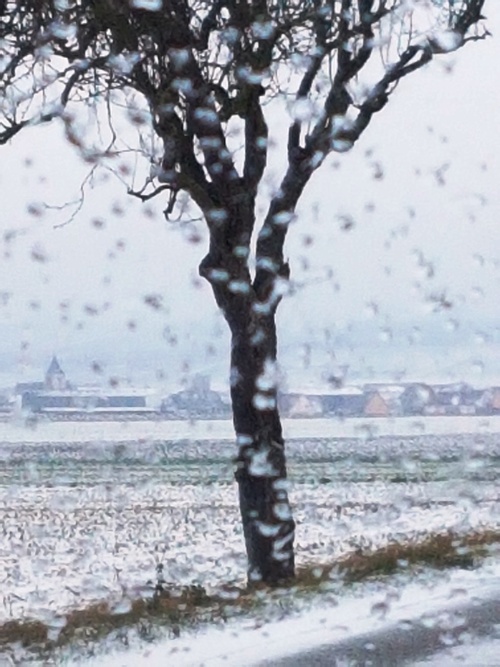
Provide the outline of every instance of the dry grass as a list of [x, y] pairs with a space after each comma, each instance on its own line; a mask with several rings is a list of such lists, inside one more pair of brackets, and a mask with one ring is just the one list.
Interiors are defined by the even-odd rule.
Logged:
[[471, 568], [482, 558], [489, 554], [491, 546], [500, 543], [500, 530], [486, 530], [481, 532], [474, 532], [460, 536], [450, 531], [445, 533], [428, 536], [425, 540], [390, 544], [380, 549], [364, 552], [359, 550], [346, 555], [335, 562], [300, 568], [297, 573], [296, 583], [303, 586], [317, 586], [318, 582], [340, 577], [346, 582], [357, 582], [372, 576], [389, 575], [399, 570], [423, 566], [428, 566], [441, 568], [454, 567]]
[[[175, 636], [179, 634], [180, 628], [202, 622], [224, 621], [229, 607], [241, 612], [248, 611], [262, 603], [262, 595], [253, 590], [228, 586], [215, 595], [208, 595], [201, 586], [167, 588], [150, 599], [139, 599], [132, 601], [128, 610], [119, 614], [105, 602], [96, 603], [85, 608], [71, 611], [65, 617], [65, 623], [55, 639], [52, 635], [53, 629], [40, 621], [20, 620], [11, 620], [0, 626], [0, 650], [17, 643], [29, 650], [46, 653], [56, 648], [78, 643], [91, 643], [115, 631], [135, 628], [141, 635], [147, 637], [150, 628], [161, 625]], [[420, 541], [391, 544], [383, 548], [363, 553], [359, 550], [348, 554], [332, 563], [313, 564], [299, 568], [295, 579], [286, 586], [302, 592], [321, 591], [324, 584], [340, 579], [346, 583], [360, 581], [369, 577], [387, 575], [400, 570], [425, 566], [440, 567], [471, 567], [491, 552], [493, 547], [500, 543], [500, 530], [486, 530], [460, 536], [451, 532], [431, 536]], [[277, 596], [281, 595], [279, 590], [271, 594]]]

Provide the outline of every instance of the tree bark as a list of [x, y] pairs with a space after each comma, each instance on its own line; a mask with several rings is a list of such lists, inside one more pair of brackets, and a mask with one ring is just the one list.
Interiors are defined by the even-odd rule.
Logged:
[[239, 489], [239, 500], [248, 564], [248, 583], [262, 582], [273, 586], [294, 577], [294, 554], [293, 547], [295, 526], [288, 497], [285, 446], [277, 401], [276, 367], [277, 343], [275, 319], [276, 303], [271, 305], [258, 299], [250, 278], [246, 260], [235, 261], [235, 253], [220, 253], [221, 244], [213, 244], [210, 252], [200, 266], [200, 274], [210, 282], [217, 303], [230, 327], [231, 335], [231, 395], [234, 425], [237, 441], [236, 471], [235, 475]]
[[288, 497], [285, 446], [277, 402], [277, 387], [273, 376], [276, 360], [276, 332], [274, 314], [261, 319], [255, 331], [255, 323], [232, 332], [231, 369], [231, 393], [234, 425], [237, 436], [238, 452], [236, 463], [236, 477], [239, 487], [239, 502], [248, 561], [248, 577], [250, 583], [262, 581], [273, 586], [294, 577], [294, 554], [293, 547], [295, 526]]

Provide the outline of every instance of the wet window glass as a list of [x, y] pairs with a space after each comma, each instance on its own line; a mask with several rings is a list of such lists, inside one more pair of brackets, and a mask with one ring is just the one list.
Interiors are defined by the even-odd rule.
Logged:
[[465, 664], [497, 664], [499, 597], [500, 326], [497, 311], [500, 260], [498, 90], [498, 18], [489, 0], [177, 0], [0, 0], [0, 664], [146, 665]]

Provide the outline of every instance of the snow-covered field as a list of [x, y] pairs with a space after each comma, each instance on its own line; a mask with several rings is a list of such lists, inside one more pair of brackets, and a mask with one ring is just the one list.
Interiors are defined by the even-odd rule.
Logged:
[[[122, 444], [6, 445], [0, 446], [0, 623], [13, 618], [39, 618], [49, 622], [71, 608], [84, 606], [91, 601], [106, 599], [123, 606], [143, 589], [146, 581], [154, 579], [156, 563], [164, 563], [166, 580], [178, 583], [199, 583], [211, 590], [228, 581], [244, 582], [245, 559], [231, 465], [232, 444], [215, 441], [142, 444], [131, 441]], [[357, 547], [375, 547], [393, 540], [451, 528], [460, 531], [500, 524], [500, 447], [496, 435], [485, 433], [473, 436], [415, 436], [411, 438], [296, 440], [289, 444], [291, 496], [297, 522], [297, 563], [329, 561], [336, 555]]]
[[[120, 422], [88, 421], [36, 421], [27, 426], [23, 418], [9, 422], [0, 422], [0, 443], [14, 443], [115, 442], [123, 440], [145, 441], [160, 440], [168, 441], [189, 440], [216, 440], [221, 441], [234, 440], [234, 432], [231, 420], [165, 421], [124, 421]], [[410, 417], [369, 419], [365, 418], [335, 419], [316, 418], [312, 419], [284, 419], [284, 431], [287, 439], [319, 438], [365, 438], [375, 436], [411, 436], [425, 433], [433, 435], [456, 434], [500, 433], [500, 416], [487, 417], [479, 416], [449, 416], [445, 417]]]

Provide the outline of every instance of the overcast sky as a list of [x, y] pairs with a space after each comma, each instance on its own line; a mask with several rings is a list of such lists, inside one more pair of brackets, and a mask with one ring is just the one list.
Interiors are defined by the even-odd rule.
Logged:
[[[282, 303], [279, 314], [282, 360], [290, 386], [324, 383], [324, 377], [348, 365], [347, 381], [390, 378], [468, 380], [478, 385], [500, 381], [500, 319], [498, 312], [500, 253], [500, 154], [498, 64], [500, 57], [500, 19], [498, 12], [488, 20], [493, 37], [435, 61], [424, 71], [408, 77], [350, 154], [333, 155], [312, 180], [302, 200], [287, 242], [294, 283], [293, 293]], [[129, 377], [134, 383], [153, 382], [158, 374], [172, 387], [191, 372], [211, 372], [220, 383], [227, 372], [228, 336], [208, 287], [196, 278], [196, 268], [207, 247], [202, 225], [199, 237], [162, 219], [162, 201], [146, 207], [126, 195], [124, 185], [106, 173], [97, 174], [93, 188], [87, 189], [83, 208], [69, 225], [53, 228], [68, 219], [71, 210], [41, 210], [41, 201], [55, 206], [78, 198], [79, 188], [89, 169], [62, 137], [62, 128], [57, 125], [30, 129], [1, 149], [0, 168], [2, 251], [0, 270], [0, 384], [39, 376], [55, 352], [71, 377], [92, 382], [92, 361], [104, 364], [104, 376]], [[274, 187], [280, 174], [279, 140], [286, 125], [282, 104], [267, 110], [278, 140], [264, 190]], [[145, 303], [151, 295], [161, 295], [163, 307], [158, 310]]]

